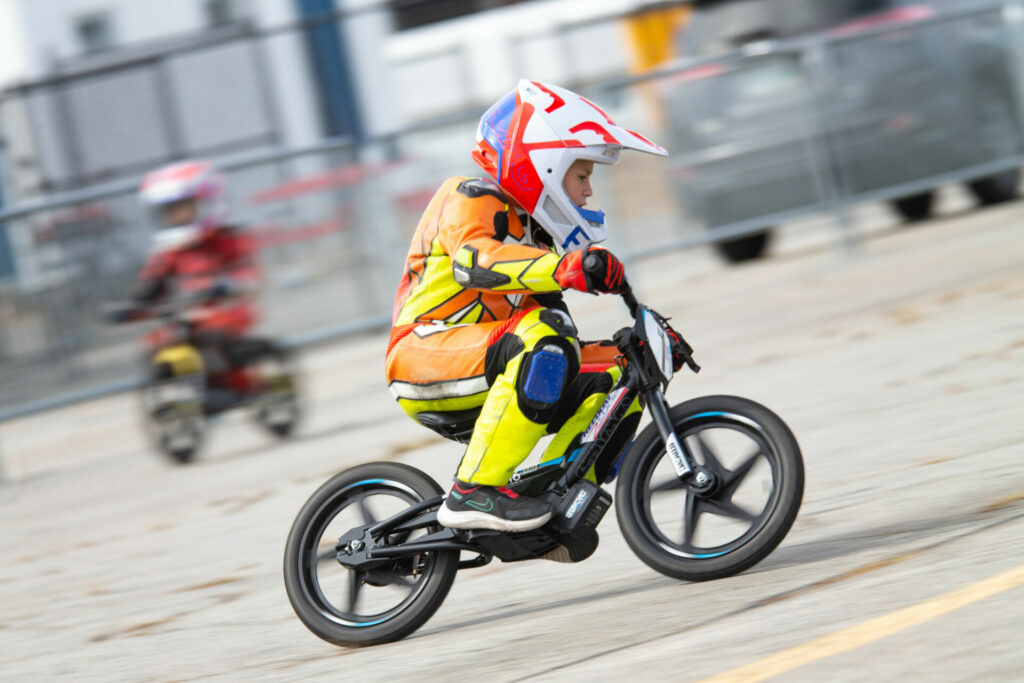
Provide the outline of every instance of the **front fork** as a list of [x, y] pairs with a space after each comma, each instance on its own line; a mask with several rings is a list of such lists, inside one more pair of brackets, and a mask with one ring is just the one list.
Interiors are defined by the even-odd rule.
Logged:
[[698, 490], [713, 486], [713, 473], [697, 464], [692, 454], [683, 442], [679, 440], [671, 420], [667, 403], [661, 386], [655, 386], [645, 390], [645, 399], [653, 421], [664, 443], [666, 452], [675, 470], [678, 479], [689, 484]]

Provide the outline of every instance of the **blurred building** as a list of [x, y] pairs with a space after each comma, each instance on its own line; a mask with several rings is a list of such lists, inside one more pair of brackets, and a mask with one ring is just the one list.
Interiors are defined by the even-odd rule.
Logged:
[[[301, 19], [333, 11], [332, 3], [307, 0], [204, 0], [169, 2], [158, 0], [111, 0], [100, 4], [89, 0], [4, 0], [0, 22], [10, 36], [0, 80], [5, 88], [0, 105], [0, 122], [7, 148], [9, 194], [14, 200], [139, 174], [154, 164], [191, 155], [220, 156], [267, 147], [306, 145], [327, 135], [360, 135], [363, 120], [390, 124], [375, 102], [385, 95], [385, 81], [373, 67], [379, 60], [350, 58], [349, 54], [364, 53], [374, 35], [387, 33], [381, 16], [366, 12], [338, 25], [296, 26]], [[375, 84], [357, 97], [356, 67]]]
[[631, 58], [617, 17], [654, 3], [637, 0], [225, 0], [0, 0], [0, 133], [5, 147], [0, 176], [9, 203], [129, 177], [165, 161], [191, 156], [222, 158], [261, 150], [308, 146], [328, 137], [374, 140], [421, 121], [463, 112], [496, 99], [524, 75], [572, 84], [623, 73]]

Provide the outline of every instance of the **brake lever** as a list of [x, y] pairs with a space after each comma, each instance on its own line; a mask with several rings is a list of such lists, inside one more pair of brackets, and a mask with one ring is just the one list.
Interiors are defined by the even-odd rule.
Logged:
[[697, 364], [693, 358], [693, 347], [677, 332], [682, 347], [680, 351], [685, 364], [695, 374], [700, 372], [701, 367]]
[[701, 368], [694, 360], [691, 354], [685, 354], [684, 357], [684, 361], [688, 368], [695, 374], [700, 372]]

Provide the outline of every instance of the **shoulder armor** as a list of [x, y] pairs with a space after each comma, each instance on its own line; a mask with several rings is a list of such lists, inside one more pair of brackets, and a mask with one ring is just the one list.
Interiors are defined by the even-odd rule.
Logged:
[[476, 198], [487, 195], [492, 196], [503, 202], [507, 202], [507, 198], [503, 190], [494, 181], [487, 178], [473, 178], [461, 182], [456, 189], [459, 193], [471, 198]]

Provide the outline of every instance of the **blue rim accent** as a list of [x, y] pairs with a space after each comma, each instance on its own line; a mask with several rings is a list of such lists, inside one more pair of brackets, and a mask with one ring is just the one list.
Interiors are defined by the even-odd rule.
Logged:
[[388, 480], [380, 479], [368, 479], [366, 480], [362, 480], [353, 484], [353, 486], [357, 486], [367, 484], [375, 484], [388, 483]]
[[688, 419], [694, 419], [702, 417], [711, 416], [722, 416], [728, 414], [721, 411], [711, 411], [689, 416]]

